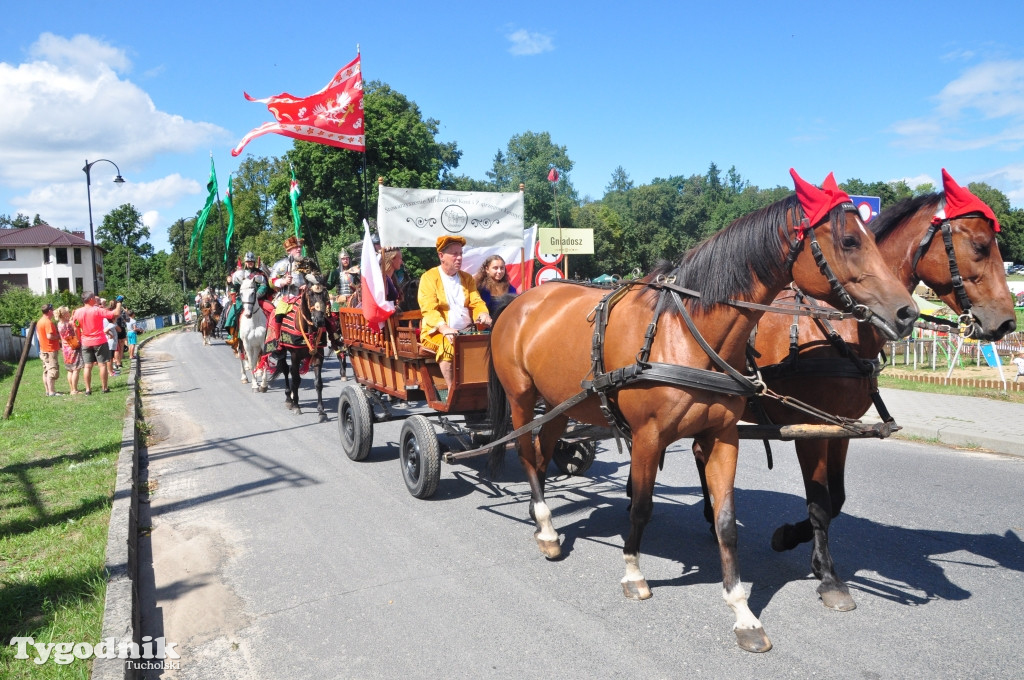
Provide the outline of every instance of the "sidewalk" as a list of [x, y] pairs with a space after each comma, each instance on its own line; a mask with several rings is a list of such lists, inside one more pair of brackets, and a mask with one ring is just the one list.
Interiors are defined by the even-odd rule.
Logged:
[[[880, 392], [886, 407], [902, 429], [895, 436], [909, 436], [938, 441], [951, 446], [979, 447], [990, 451], [1024, 457], [1024, 405], [982, 398], [936, 394], [905, 390], [881, 388]], [[866, 422], [876, 422], [880, 420], [875, 409], [871, 408], [862, 419]]]

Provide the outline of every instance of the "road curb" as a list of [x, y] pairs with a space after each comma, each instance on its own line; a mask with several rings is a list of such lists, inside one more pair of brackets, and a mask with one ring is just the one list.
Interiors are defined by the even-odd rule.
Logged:
[[[141, 393], [139, 386], [141, 371], [141, 349], [153, 336], [139, 342], [135, 358], [131, 363], [127, 384], [129, 393], [125, 405], [126, 411], [109, 524], [105, 563], [107, 586], [100, 640], [114, 639], [114, 649], [118, 649], [122, 641], [141, 645], [141, 614], [137, 581], [138, 571], [139, 493], [139, 450], [143, 435], [139, 427], [143, 420]], [[128, 659], [96, 657], [93, 661], [91, 680], [134, 680], [140, 676], [138, 670], [130, 667]]]

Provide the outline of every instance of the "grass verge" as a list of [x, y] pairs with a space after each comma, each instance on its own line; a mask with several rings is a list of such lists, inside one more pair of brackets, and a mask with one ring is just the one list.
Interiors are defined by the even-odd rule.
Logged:
[[893, 375], [887, 375], [884, 371], [879, 377], [878, 383], [880, 387], [959, 396], [970, 396], [990, 399], [1010, 403], [1024, 404], [1024, 391], [1002, 391], [1001, 389], [981, 388], [966, 386], [948, 385], [920, 382]]
[[[128, 373], [110, 378], [110, 394], [100, 392], [98, 370], [93, 373], [93, 395], [45, 397], [41, 361], [31, 359], [26, 365], [10, 419], [0, 421], [0, 440], [4, 441], [0, 459], [0, 589], [0, 678], [89, 678], [92, 660], [76, 660], [60, 666], [51, 659], [45, 664], [14, 658], [17, 650], [9, 644], [13, 637], [32, 637], [38, 642], [100, 642], [106, 583], [104, 567], [108, 525], [124, 422]], [[14, 381], [10, 372], [0, 383], [0, 394], [6, 403]], [[57, 386], [68, 392], [63, 369]]]
[[[86, 642], [94, 645], [100, 641], [106, 593], [105, 550], [118, 463], [129, 391], [128, 372], [110, 379], [111, 393], [101, 393], [98, 370], [93, 371], [93, 395], [46, 397], [42, 382], [42, 363], [37, 359], [27, 362], [10, 419], [0, 421], [0, 667], [0, 677], [6, 680], [90, 678], [92, 660], [73, 659], [69, 664], [56, 664], [52, 655], [46, 663], [34, 664], [35, 651], [28, 647], [30, 659], [16, 659], [17, 648], [9, 645], [13, 637], [32, 637], [37, 643]], [[12, 389], [15, 365], [0, 363], [0, 397], [5, 405]], [[63, 363], [57, 390], [68, 392]]]

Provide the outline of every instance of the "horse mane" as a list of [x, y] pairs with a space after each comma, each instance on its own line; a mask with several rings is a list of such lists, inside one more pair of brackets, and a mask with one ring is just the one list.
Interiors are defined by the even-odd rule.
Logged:
[[928, 205], [936, 206], [944, 195], [940, 193], [931, 193], [915, 197], [904, 199], [880, 212], [877, 218], [870, 222], [868, 226], [879, 242], [883, 241], [892, 233], [896, 226], [901, 224]]
[[678, 285], [699, 292], [702, 297], [686, 302], [694, 309], [704, 310], [733, 298], [746, 296], [752, 293], [756, 282], [770, 284], [787, 275], [785, 259], [784, 237], [780, 232], [780, 226], [787, 224], [787, 213], [794, 210], [794, 221], [800, 217], [798, 197], [794, 194], [738, 219], [686, 253], [678, 264], [660, 263], [646, 279], [653, 280], [660, 276], [673, 277]]

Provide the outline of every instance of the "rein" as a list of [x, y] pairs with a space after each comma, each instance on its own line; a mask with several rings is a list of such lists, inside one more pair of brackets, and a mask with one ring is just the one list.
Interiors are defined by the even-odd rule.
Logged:
[[[764, 396], [856, 434], [855, 420], [829, 414], [808, 404], [768, 389], [752, 361], [754, 377], [745, 376], [726, 362], [704, 339], [682, 301], [682, 297], [699, 298], [701, 293], [676, 285], [674, 276], [660, 277], [653, 281], [627, 281], [603, 297], [586, 318], [595, 325], [592, 342], [590, 379], [583, 379], [580, 392], [514, 431], [475, 450], [445, 455], [447, 461], [471, 457], [532, 431], [595, 394], [599, 397], [601, 411], [611, 426], [620, 452], [623, 438], [631, 448], [630, 428], [609, 398], [612, 391], [642, 381], [744, 397]], [[659, 291], [659, 296], [641, 348], [634, 364], [605, 372], [603, 357], [605, 332], [609, 324], [611, 308], [637, 286]], [[721, 372], [680, 365], [649, 361], [659, 316], [670, 303], [675, 307], [696, 342]], [[837, 296], [843, 301], [846, 313], [808, 305], [787, 306], [789, 312], [827, 319], [841, 319], [851, 315], [864, 321], [873, 315], [866, 307], [856, 304], [832, 271], [806, 218], [796, 227], [797, 236], [791, 243], [785, 266], [791, 269], [808, 234], [815, 261]], [[724, 304], [767, 312], [786, 313], [784, 308], [731, 299]], [[555, 279], [556, 283], [582, 285], [572, 281]], [[852, 203], [843, 203], [844, 209], [854, 210]]]

